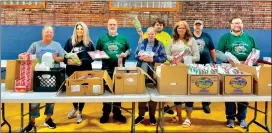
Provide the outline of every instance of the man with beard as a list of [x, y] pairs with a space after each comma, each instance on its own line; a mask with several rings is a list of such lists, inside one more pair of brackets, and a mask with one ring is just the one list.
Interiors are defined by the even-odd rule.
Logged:
[[[252, 48], [254, 48], [258, 49], [258, 48], [253, 37], [247, 33], [243, 32], [243, 23], [241, 18], [237, 17], [233, 17], [230, 21], [231, 25], [231, 31], [220, 38], [219, 43], [217, 49], [225, 53], [225, 52], [229, 52], [235, 56], [239, 61], [245, 61], [252, 50]], [[236, 106], [235, 102], [225, 102], [226, 115], [227, 121], [227, 127], [232, 128], [234, 128], [234, 124], [235, 118], [236, 117], [239, 123], [242, 128], [247, 128], [247, 125], [245, 121], [246, 117], [247, 110], [247, 106], [242, 105], [242, 104], [248, 105], [248, 102], [240, 102], [242, 103], [241, 105], [238, 101], [237, 105], [238, 107], [238, 112], [236, 115]], [[233, 62], [231, 59], [227, 59], [229, 63], [233, 64]]]

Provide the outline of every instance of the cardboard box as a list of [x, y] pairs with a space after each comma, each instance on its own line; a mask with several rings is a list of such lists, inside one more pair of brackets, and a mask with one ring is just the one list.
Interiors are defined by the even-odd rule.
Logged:
[[220, 85], [219, 76], [216, 74], [209, 74], [211, 75], [206, 74], [204, 75], [188, 74], [188, 95], [218, 95], [219, 93], [219, 89]]
[[[161, 67], [161, 73], [160, 77], [156, 76], [155, 75], [157, 82], [157, 87], [158, 91], [160, 94], [169, 95], [187, 95], [187, 75], [188, 73], [187, 66], [183, 64], [177, 66], [173, 66], [165, 64], [162, 66]], [[156, 71], [157, 66], [158, 66], [161, 64], [156, 62], [154, 70]]]
[[[7, 63], [6, 67], [6, 71], [5, 88], [7, 90], [14, 90], [15, 88], [15, 80], [18, 80], [20, 77], [20, 65], [23, 60], [8, 60]], [[33, 81], [33, 72], [35, 69], [35, 65], [38, 63], [39, 59], [34, 59], [33, 61], [32, 59], [31, 65], [32, 69], [31, 73], [32, 77], [31, 75], [31, 81]], [[34, 89], [33, 88], [33, 82], [31, 82], [31, 86], [30, 90]]]
[[144, 94], [145, 92], [145, 76], [146, 76], [150, 79], [155, 83], [155, 82], [145, 71], [138, 67], [115, 67], [114, 75], [113, 79], [114, 83], [114, 93], [117, 94]]
[[241, 70], [252, 74], [253, 78], [253, 94], [258, 95], [262, 95], [267, 96], [271, 95], [272, 84], [271, 73], [271, 65], [263, 64], [259, 64], [260, 67], [261, 65], [259, 72], [259, 78], [257, 75], [256, 66], [250, 66], [242, 64], [235, 64], [235, 66], [239, 68]]
[[220, 92], [223, 95], [249, 95], [253, 94], [253, 82], [252, 75], [249, 73], [243, 72], [243, 74], [235, 75], [237, 74], [222, 74], [220, 80], [221, 78], [222, 83], [221, 84], [222, 86]]
[[[82, 96], [99, 95], [103, 95], [104, 93], [104, 80], [112, 93], [112, 88], [113, 86], [112, 81], [110, 77], [107, 72], [107, 71], [102, 70], [98, 70], [96, 71], [75, 71], [70, 77], [66, 79], [66, 95], [69, 96]], [[81, 78], [86, 76], [90, 76], [93, 78], [85, 78], [87, 79]]]

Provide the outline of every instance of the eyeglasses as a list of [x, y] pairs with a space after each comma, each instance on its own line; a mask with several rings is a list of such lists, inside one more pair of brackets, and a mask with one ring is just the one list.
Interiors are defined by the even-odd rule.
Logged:
[[236, 23], [232, 23], [232, 24], [237, 25], [243, 24], [244, 23], [237, 22]]

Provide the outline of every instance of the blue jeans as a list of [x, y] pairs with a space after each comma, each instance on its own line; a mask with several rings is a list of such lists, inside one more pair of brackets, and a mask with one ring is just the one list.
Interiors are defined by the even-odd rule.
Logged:
[[[244, 120], [246, 119], [247, 109], [248, 102], [237, 102], [238, 112], [236, 115], [236, 103], [234, 102], [225, 102], [225, 108], [226, 118], [228, 119], [235, 120], [235, 116], [238, 120], [239, 121]], [[241, 104], [240, 104], [238, 103], [243, 103]], [[243, 104], [244, 104], [245, 105], [241, 105]]]
[[[30, 113], [32, 118], [38, 118], [40, 115], [40, 103], [32, 103], [30, 104], [31, 108], [31, 112]], [[54, 105], [56, 103], [46, 103], [46, 105], [44, 115], [53, 115]]]

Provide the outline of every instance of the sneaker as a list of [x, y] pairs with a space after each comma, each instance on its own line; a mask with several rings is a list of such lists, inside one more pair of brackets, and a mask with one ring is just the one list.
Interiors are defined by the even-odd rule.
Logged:
[[153, 115], [154, 116], [150, 116], [150, 125], [156, 125], [157, 124], [155, 116]]
[[82, 114], [77, 114], [76, 119], [76, 123], [78, 124], [82, 122], [83, 121], [82, 116]]
[[113, 115], [113, 119], [114, 119], [120, 122], [125, 123], [126, 123], [126, 118], [121, 114], [119, 115]]
[[26, 132], [32, 132], [33, 131], [35, 126], [35, 122], [31, 121], [30, 121], [26, 127], [26, 129], [25, 127]]
[[173, 113], [174, 115], [174, 111], [168, 106], [170, 105], [168, 105], [164, 107], [164, 112], [165, 112], [172, 115]]
[[74, 109], [69, 113], [68, 114], [68, 119], [74, 118], [73, 117], [77, 110], [75, 109]]
[[143, 122], [144, 121], [144, 117], [142, 116], [138, 116], [135, 120], [135, 125], [139, 125], [138, 124]]
[[234, 128], [234, 120], [228, 119], [227, 122], [227, 127], [232, 128]]
[[107, 123], [109, 120], [109, 115], [102, 115], [102, 117], [100, 119], [100, 123]]
[[51, 129], [57, 128], [56, 127], [56, 125], [50, 117], [47, 121], [45, 121], [44, 125], [50, 128]]
[[211, 113], [210, 108], [207, 104], [206, 106], [203, 106], [203, 109], [206, 114], [210, 114]]
[[240, 122], [239, 120], [240, 127], [241, 127], [245, 129], [247, 128], [247, 122], [246, 124], [245, 120], [241, 120]]

